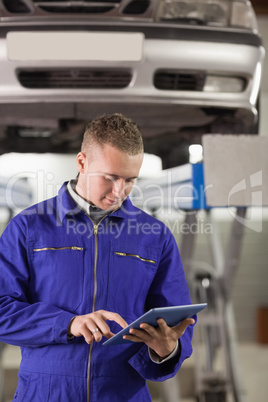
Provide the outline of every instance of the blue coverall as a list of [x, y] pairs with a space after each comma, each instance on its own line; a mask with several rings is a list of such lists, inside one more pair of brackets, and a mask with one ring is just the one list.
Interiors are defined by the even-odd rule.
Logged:
[[[193, 327], [189, 326], [180, 340], [180, 353], [175, 357], [161, 364], [156, 364], [150, 359], [147, 346], [142, 343], [132, 343], [116, 346], [102, 346], [103, 341], [88, 346], [83, 337], [68, 340], [67, 329], [72, 317], [101, 309], [118, 313], [129, 323], [151, 308], [175, 305], [191, 304], [190, 296], [177, 246], [173, 236], [165, 225], [132, 205], [128, 197], [119, 209], [95, 225], [85, 213], [80, 210], [70, 196], [64, 183], [57, 196], [26, 209], [11, 220], [1, 237], [0, 250], [0, 341], [21, 346], [22, 358], [19, 373], [19, 381], [14, 401], [29, 402], [143, 402], [151, 400], [145, 380], [162, 381], [174, 376], [184, 360], [192, 354], [191, 340]], [[114, 322], [107, 322], [113, 333], [122, 328]]]

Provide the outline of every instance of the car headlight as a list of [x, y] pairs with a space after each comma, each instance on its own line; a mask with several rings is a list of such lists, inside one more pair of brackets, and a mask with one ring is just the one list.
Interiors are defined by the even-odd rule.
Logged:
[[250, 2], [222, 0], [189, 0], [185, 1], [177, 0], [161, 0], [158, 12], [157, 19], [161, 21], [165, 20], [166, 21], [190, 24], [203, 25], [219, 27], [227, 27], [229, 26], [253, 30], [257, 30], [257, 22], [256, 17]]
[[240, 1], [235, 1], [232, 6], [232, 11], [230, 25], [236, 27], [240, 27], [256, 31], [258, 30], [257, 19], [250, 2], [249, 1], [244, 3], [238, 2]]

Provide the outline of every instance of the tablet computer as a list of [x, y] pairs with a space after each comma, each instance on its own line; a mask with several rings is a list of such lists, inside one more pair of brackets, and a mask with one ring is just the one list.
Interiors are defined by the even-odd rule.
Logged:
[[141, 323], [147, 323], [152, 326], [157, 327], [157, 319], [162, 318], [164, 319], [168, 326], [175, 326], [185, 319], [191, 317], [195, 314], [199, 312], [207, 306], [207, 303], [203, 303], [201, 304], [197, 304], [177, 306], [154, 308], [150, 310], [129, 325], [125, 328], [120, 331], [111, 338], [107, 340], [103, 343], [103, 346], [110, 345], [117, 345], [127, 343], [131, 343], [131, 341], [123, 339], [123, 336], [129, 334], [129, 329], [134, 328], [139, 329]]

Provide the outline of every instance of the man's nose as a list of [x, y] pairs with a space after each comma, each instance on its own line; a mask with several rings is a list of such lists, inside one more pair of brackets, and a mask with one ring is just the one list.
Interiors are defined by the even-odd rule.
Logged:
[[124, 191], [125, 183], [123, 179], [119, 179], [115, 181], [113, 187], [113, 195], [118, 198], [122, 198], [120, 197], [124, 196]]

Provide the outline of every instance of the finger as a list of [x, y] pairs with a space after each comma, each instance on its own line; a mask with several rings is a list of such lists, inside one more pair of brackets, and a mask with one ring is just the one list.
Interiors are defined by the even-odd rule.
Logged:
[[138, 341], [145, 342], [151, 339], [151, 336], [145, 331], [141, 329], [131, 328], [129, 332], [130, 335], [135, 337], [136, 338], [140, 340]]
[[84, 338], [87, 344], [88, 342], [88, 344], [92, 343], [92, 342], [94, 338], [91, 331], [90, 330], [90, 329], [85, 326], [81, 331], [81, 334]]
[[[105, 320], [107, 315], [104, 313], [110, 313], [103, 310], [100, 310], [90, 314], [88, 318], [88, 326], [90, 330], [94, 330], [94, 328], [98, 328], [101, 335], [103, 335], [108, 338], [110, 338], [114, 335], [111, 331], [109, 326], [108, 325]], [[97, 334], [97, 338], [95, 337], [99, 342], [102, 338], [98, 335]]]
[[96, 342], [100, 342], [101, 340], [103, 335], [102, 334], [100, 330], [98, 329], [100, 328], [95, 327], [97, 328], [92, 329], [91, 332], [93, 336], [93, 338]]
[[156, 329], [150, 325], [145, 323], [142, 323], [140, 326], [140, 328], [145, 331], [146, 331], [146, 333], [152, 337], [155, 337], [156, 333]]
[[94, 316], [95, 324], [95, 328], [98, 328], [100, 333], [103, 335], [108, 338], [112, 336], [112, 334], [108, 325], [104, 320], [104, 319], [100, 314], [96, 313]]
[[178, 332], [176, 333], [184, 334], [185, 331], [189, 325], [193, 325], [195, 322], [192, 318], [188, 318], [184, 320], [177, 326], [173, 328]]
[[96, 325], [97, 324], [89, 324], [91, 325], [87, 325], [86, 329], [83, 334], [83, 335], [85, 339], [88, 344], [92, 343], [93, 341], [100, 342], [103, 336], [102, 332], [100, 330]]
[[185, 327], [186, 329], [189, 325], [193, 325], [195, 322], [196, 321], [192, 318], [186, 318], [186, 319], [182, 321], [179, 325], [181, 325], [181, 327]]
[[110, 338], [114, 336], [115, 334], [110, 331], [110, 333], [106, 335], [104, 336], [109, 339]]
[[98, 342], [101, 340], [102, 336], [102, 334], [99, 329], [97, 324], [95, 323], [94, 319], [90, 318], [91, 317], [86, 317], [81, 327], [81, 333], [84, 337], [87, 343], [90, 343], [95, 340]]
[[128, 326], [128, 324], [119, 314], [104, 310], [100, 310], [101, 315], [106, 319], [104, 320], [114, 321], [118, 323], [122, 328], [124, 328]]
[[[77, 337], [83, 336], [87, 343], [91, 343], [93, 340], [100, 341], [103, 334], [109, 338], [113, 336], [113, 334], [110, 330], [109, 326], [106, 323], [104, 319], [98, 312], [94, 312], [83, 316], [76, 316], [71, 324], [70, 331], [71, 334]], [[96, 328], [97, 329], [95, 337], [93, 337], [92, 332], [94, 333]]]
[[124, 334], [123, 339], [128, 340], [134, 342], [143, 342], [145, 341], [141, 339], [141, 338], [134, 335], [125, 335]]
[[157, 322], [159, 326], [160, 329], [164, 332], [169, 328], [170, 328], [166, 323], [164, 319], [158, 319]]

